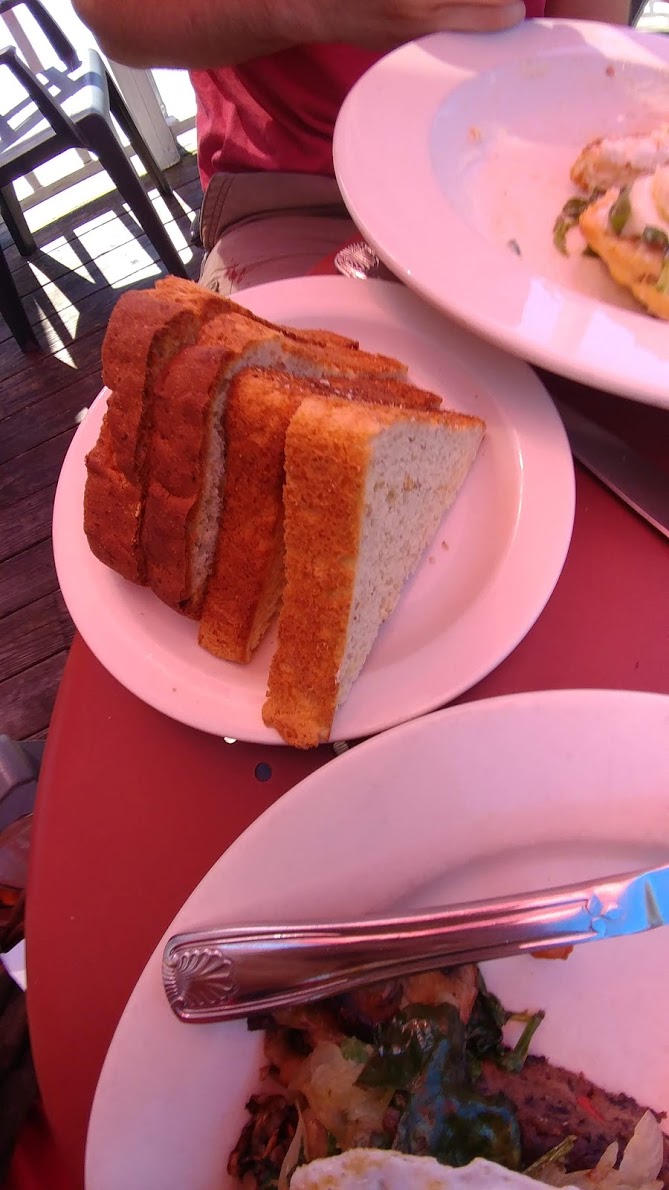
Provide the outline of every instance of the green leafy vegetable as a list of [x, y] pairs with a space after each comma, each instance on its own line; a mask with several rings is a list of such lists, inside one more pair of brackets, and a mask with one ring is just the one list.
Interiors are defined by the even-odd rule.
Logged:
[[555, 222], [553, 229], [553, 241], [555, 246], [563, 255], [567, 255], [566, 237], [568, 233], [577, 223], [582, 212], [590, 205], [592, 198], [584, 198], [574, 197], [567, 200]]
[[598, 254], [590, 245], [586, 245], [585, 249], [583, 251], [582, 255], [586, 257], [592, 257], [598, 259]]
[[406, 1110], [400, 1118], [393, 1148], [399, 1151], [419, 1155], [432, 1155], [442, 1162], [454, 1167], [466, 1165], [476, 1157], [481, 1157], [513, 1169], [520, 1167], [520, 1130], [513, 1105], [502, 1095], [487, 1097], [478, 1094], [467, 1085], [443, 1086], [440, 1074], [438, 1056], [435, 1055], [414, 1093]]
[[644, 230], [641, 237], [644, 242], [650, 246], [655, 247], [659, 247], [666, 251], [669, 247], [669, 238], [664, 230], [651, 226], [647, 226]]
[[327, 1132], [327, 1151], [326, 1155], [329, 1157], [338, 1155], [340, 1152], [336, 1138], [331, 1132]]
[[370, 1057], [371, 1047], [354, 1037], [347, 1037], [341, 1042], [340, 1049], [343, 1056], [347, 1061], [358, 1063], [366, 1063]]
[[610, 209], [608, 218], [611, 229], [617, 236], [621, 234], [631, 215], [631, 201], [628, 187], [624, 187], [620, 192], [617, 198]]
[[458, 1011], [451, 1004], [435, 1005], [423, 1005], [417, 1004], [397, 1013], [388, 1024], [380, 1027], [377, 1032], [375, 1051], [357, 1080], [359, 1086], [379, 1088], [410, 1089], [438, 1049], [443, 1070], [448, 1066], [461, 1078], [464, 1073], [465, 1032]]
[[[471, 1077], [475, 1080], [480, 1075], [480, 1065], [483, 1060], [493, 1061], [500, 1068], [517, 1073], [524, 1064], [532, 1038], [544, 1017], [544, 1012], [528, 1013], [517, 1013], [507, 1012], [497, 997], [487, 989], [483, 976], [478, 972], [478, 995], [467, 1026], [466, 1041], [468, 1063]], [[525, 1027], [513, 1050], [508, 1048], [503, 1043], [503, 1026], [512, 1020], [524, 1022]]]
[[565, 1160], [575, 1143], [577, 1138], [573, 1135], [569, 1135], [557, 1145], [544, 1154], [523, 1171], [525, 1175], [541, 1181], [545, 1172], [550, 1166], [561, 1172], [564, 1172]]
[[507, 243], [507, 247], [515, 254], [520, 257], [522, 255], [520, 247], [517, 241], [512, 238]]

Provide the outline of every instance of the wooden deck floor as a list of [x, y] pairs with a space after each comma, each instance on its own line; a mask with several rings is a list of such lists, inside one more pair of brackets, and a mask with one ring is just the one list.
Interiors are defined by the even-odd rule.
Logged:
[[[100, 391], [100, 347], [109, 314], [121, 292], [150, 285], [163, 270], [145, 236], [113, 192], [36, 233], [39, 251], [30, 261], [22, 260], [0, 223], [1, 242], [44, 352], [23, 356], [0, 319], [0, 732], [21, 740], [45, 735], [74, 629], [58, 588], [51, 547], [51, 514], [57, 477], [79, 415]], [[192, 276], [198, 275], [201, 253], [188, 240], [191, 219], [202, 198], [195, 160], [191, 155], [167, 172], [176, 195], [167, 203], [153, 191], [153, 199]]]

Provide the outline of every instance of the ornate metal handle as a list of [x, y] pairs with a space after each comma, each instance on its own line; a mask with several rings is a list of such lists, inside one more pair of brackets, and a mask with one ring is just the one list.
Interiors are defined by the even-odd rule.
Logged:
[[646, 878], [622, 876], [596, 884], [574, 885], [541, 893], [531, 893], [493, 902], [476, 902], [443, 912], [352, 922], [257, 926], [203, 931], [173, 936], [164, 948], [163, 983], [172, 1010], [184, 1022], [208, 1022], [225, 1020], [327, 997], [353, 987], [439, 967], [512, 955], [526, 950], [576, 944], [606, 936], [649, 928], [662, 921], [649, 920]]

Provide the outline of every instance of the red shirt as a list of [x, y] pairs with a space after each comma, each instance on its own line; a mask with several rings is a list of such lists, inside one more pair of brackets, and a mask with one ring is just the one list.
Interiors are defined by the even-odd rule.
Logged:
[[[279, 170], [333, 175], [332, 138], [335, 121], [344, 98], [353, 85], [378, 56], [354, 47], [339, 45], [314, 45], [298, 47], [234, 67], [190, 73], [197, 97], [198, 148], [200, 171], [205, 186], [214, 172], [224, 171]], [[528, 16], [542, 15], [545, 0], [525, 0]]]

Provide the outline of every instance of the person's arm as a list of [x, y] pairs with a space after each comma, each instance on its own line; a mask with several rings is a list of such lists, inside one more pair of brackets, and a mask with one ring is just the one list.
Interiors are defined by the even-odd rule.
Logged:
[[95, 35], [104, 51], [114, 60], [135, 67], [167, 66], [191, 68], [212, 68], [239, 63], [300, 44], [311, 43], [344, 42], [381, 51], [428, 33], [444, 30], [487, 31], [506, 29], [524, 18], [523, 0], [72, 0], [76, 13]]
[[80, 19], [91, 29], [104, 52], [114, 60], [133, 67], [166, 67], [205, 68], [228, 65], [285, 49], [300, 42], [314, 39], [307, 17], [310, 6], [298, 0], [73, 0], [73, 6]]
[[614, 24], [629, 25], [630, 7], [630, 0], [546, 0], [545, 16], [554, 18], [577, 19], [600, 21]]

